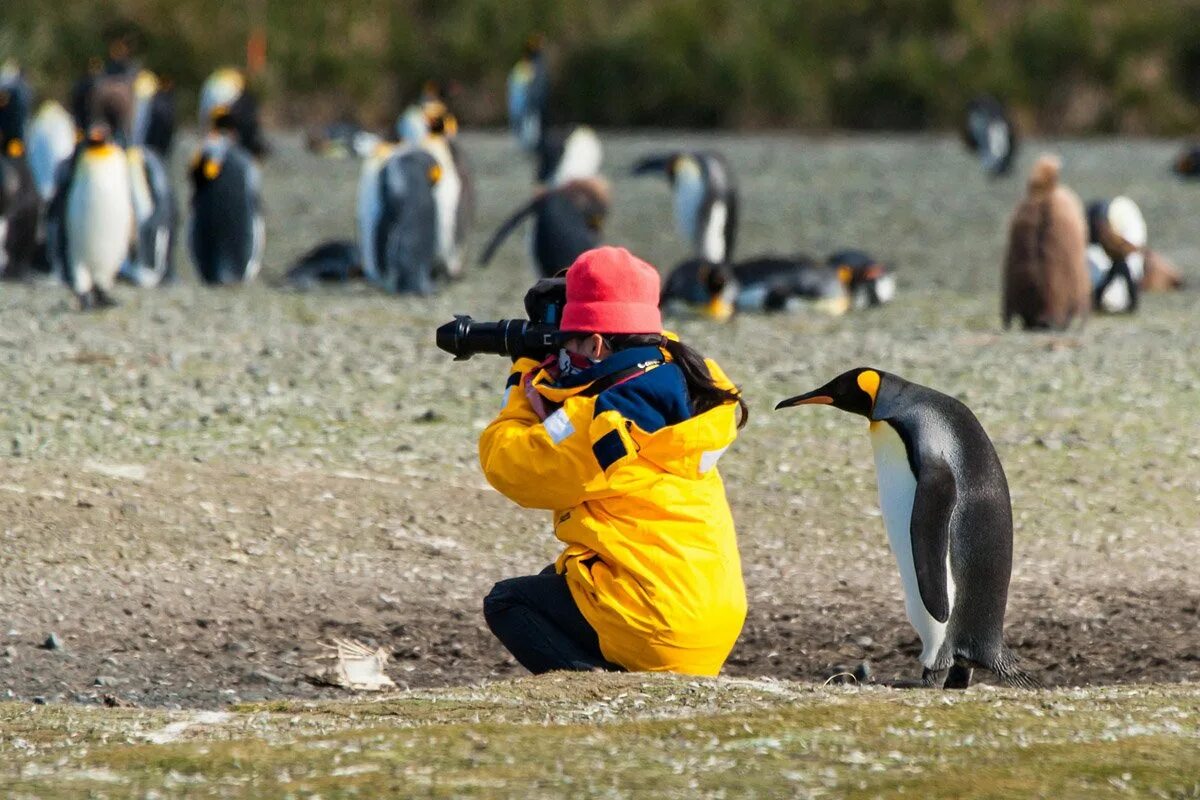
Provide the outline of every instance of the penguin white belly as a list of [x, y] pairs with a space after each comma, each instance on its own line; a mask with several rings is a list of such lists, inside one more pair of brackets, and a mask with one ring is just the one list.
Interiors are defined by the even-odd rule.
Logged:
[[[926, 609], [920, 595], [912, 549], [911, 518], [917, 483], [908, 462], [906, 449], [903, 441], [893, 427], [885, 422], [871, 422], [870, 427], [871, 440], [874, 453], [881, 510], [890, 545], [896, 559], [904, 591], [907, 616], [921, 638], [923, 646], [920, 661], [925, 667], [932, 668], [945, 639], [947, 624], [938, 622]], [[947, 559], [947, 587], [950, 609], [954, 606], [955, 587]]]
[[79, 171], [73, 184], [67, 207], [67, 228], [70, 258], [78, 292], [88, 291], [92, 283], [106, 291], [111, 289], [116, 276], [128, 255], [134, 223], [132, 197], [128, 177], [128, 165], [123, 155], [117, 154], [87, 165]]
[[450, 277], [456, 277], [461, 271], [461, 260], [458, 252], [457, 231], [458, 207], [461, 195], [461, 182], [448, 147], [441, 140], [427, 142], [426, 149], [437, 160], [441, 170], [441, 176], [433, 188], [434, 199], [437, 210], [437, 234], [439, 258]]
[[59, 165], [71, 156], [75, 146], [75, 133], [74, 122], [68, 113], [57, 103], [46, 103], [32, 122], [29, 138], [28, 162], [43, 202], [49, 202], [55, 190], [55, 179]]
[[710, 262], [719, 264], [724, 262], [726, 253], [725, 228], [728, 215], [728, 210], [724, 201], [715, 201], [711, 206], [704, 232], [701, 251], [704, 258]]
[[378, 267], [376, 263], [375, 240], [382, 210], [380, 180], [380, 172], [385, 159], [373, 157], [364, 162], [358, 188], [357, 217], [359, 241], [363, 271], [369, 281], [376, 283], [379, 279]]
[[552, 185], [561, 186], [572, 180], [593, 177], [598, 174], [602, 161], [602, 149], [599, 139], [591, 128], [581, 127], [571, 132], [564, 144], [564, 150], [560, 161], [551, 180]]
[[674, 205], [675, 218], [678, 232], [686, 241], [696, 246], [700, 246], [699, 235], [699, 218], [704, 199], [705, 187], [698, 169], [694, 164], [686, 163], [679, 165], [675, 180]]

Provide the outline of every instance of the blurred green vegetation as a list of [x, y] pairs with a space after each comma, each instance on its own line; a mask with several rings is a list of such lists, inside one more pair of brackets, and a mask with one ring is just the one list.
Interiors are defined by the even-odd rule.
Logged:
[[175, 78], [187, 98], [217, 65], [244, 63], [246, 37], [255, 26], [267, 31], [268, 69], [257, 79], [273, 115], [285, 123], [351, 113], [370, 123], [390, 120], [428, 77], [452, 84], [451, 103], [466, 124], [503, 123], [505, 77], [528, 33], [545, 32], [554, 76], [554, 117], [608, 126], [911, 129], [955, 127], [968, 98], [985, 90], [1008, 100], [1025, 129], [1053, 133], [1109, 132], [1163, 134], [1190, 132], [1200, 121], [1200, 4], [1187, 0], [759, 0], [253, 0], [236, 4], [203, 0], [110, 0], [101, 7], [89, 0], [8, 0], [0, 17], [0, 55], [16, 55], [44, 93], [62, 95], [90, 56], [103, 53], [104, 32], [117, 22], [137, 29], [145, 65]]

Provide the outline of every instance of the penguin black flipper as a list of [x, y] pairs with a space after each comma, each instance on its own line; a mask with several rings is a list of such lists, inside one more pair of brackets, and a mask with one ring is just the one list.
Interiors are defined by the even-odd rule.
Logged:
[[[946, 623], [951, 615], [947, 583], [951, 517], [955, 507], [957, 492], [952, 471], [945, 461], [923, 455], [920, 466], [910, 522], [910, 531], [913, 559], [920, 595], [926, 609], [939, 623]], [[914, 452], [910, 445], [909, 452]]]
[[524, 218], [535, 211], [544, 199], [545, 194], [539, 194], [515, 212], [501, 224], [482, 251], [479, 262], [479, 266], [487, 266], [496, 251], [511, 232], [520, 225]]

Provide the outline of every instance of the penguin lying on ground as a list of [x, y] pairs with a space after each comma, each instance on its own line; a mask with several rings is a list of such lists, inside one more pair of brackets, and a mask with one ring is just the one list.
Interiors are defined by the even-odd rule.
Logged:
[[1129, 197], [1119, 196], [1108, 200], [1093, 201], [1088, 207], [1089, 241], [1087, 252], [1089, 272], [1092, 283], [1094, 309], [1114, 313], [1135, 311], [1140, 291], [1161, 292], [1182, 288], [1182, 274], [1168, 259], [1148, 247], [1147, 225], [1139, 207]]
[[886, 265], [861, 250], [847, 250], [834, 253], [823, 264], [803, 255], [787, 257], [764, 256], [730, 264], [720, 265], [694, 258], [680, 264], [663, 283], [661, 305], [681, 304], [701, 307], [706, 316], [723, 321], [735, 312], [792, 310], [802, 303], [822, 312], [839, 315], [852, 308], [868, 308], [890, 302], [895, 292], [895, 282]]
[[63, 225], [65, 240], [64, 278], [77, 297], [82, 310], [115, 305], [112, 291], [117, 275], [129, 252], [135, 228], [129, 161], [124, 150], [114, 142], [111, 130], [103, 124], [93, 126], [70, 164], [72, 174], [67, 181]]
[[963, 131], [963, 137], [968, 149], [978, 157], [985, 171], [991, 176], [996, 177], [1008, 174], [1015, 159], [1018, 141], [1016, 130], [1003, 104], [994, 97], [985, 95], [974, 98], [967, 106]]
[[323, 126], [311, 128], [305, 132], [305, 146], [310, 152], [324, 157], [335, 158], [357, 157], [361, 159], [369, 157], [383, 140], [378, 134], [365, 129], [350, 118]]
[[502, 223], [484, 249], [479, 264], [486, 265], [507, 236], [528, 216], [534, 216], [531, 244], [533, 266], [538, 277], [551, 277], [572, 264], [581, 253], [600, 245], [602, 227], [609, 208], [610, 196], [608, 185], [601, 177], [568, 181], [564, 186], [543, 189]]
[[34, 177], [27, 162], [23, 141], [18, 138], [0, 139], [0, 278], [10, 280], [23, 278], [34, 264], [37, 244], [40, 208], [41, 204]]
[[922, 684], [928, 687], [968, 688], [974, 667], [992, 670], [1004, 683], [1031, 688], [1038, 684], [1017, 666], [1017, 658], [1003, 643], [1003, 626], [1012, 561], [1012, 509], [1005, 475], [992, 443], [973, 413], [957, 399], [877, 369], [859, 368], [844, 373], [821, 388], [780, 402], [776, 409], [805, 404], [829, 405], [868, 418], [883, 520], [903, 584], [907, 616], [922, 640]]
[[1182, 178], [1200, 178], [1200, 144], [1193, 144], [1187, 146], [1176, 159], [1173, 165], [1173, 171]]
[[1005, 267], [1002, 309], [1003, 325], [1008, 328], [1014, 316], [1020, 318], [1026, 329], [1064, 329], [1074, 320], [1084, 321], [1091, 306], [1091, 286], [1085, 261], [1087, 226], [1082, 203], [1074, 192], [1059, 183], [1060, 161], [1052, 156], [1041, 156], [1033, 167], [1026, 196], [1017, 206], [1011, 220]]
[[174, 275], [175, 234], [177, 225], [178, 209], [175, 194], [168, 170], [159, 155], [149, 147], [131, 147], [127, 152], [130, 170], [130, 178], [137, 231], [133, 249], [121, 272], [121, 277], [139, 286], [152, 287], [170, 281]]
[[510, 72], [507, 85], [509, 125], [521, 148], [528, 152], [533, 152], [541, 141], [546, 120], [549, 90], [549, 77], [543, 49], [543, 37], [539, 34], [533, 34], [526, 40], [521, 57]]
[[679, 234], [692, 245], [694, 254], [713, 263], [722, 263], [733, 259], [738, 219], [738, 194], [732, 171], [724, 157], [716, 152], [681, 152], [643, 157], [633, 168], [633, 175], [665, 174], [671, 184], [674, 196], [674, 217]]
[[188, 242], [193, 260], [203, 281], [208, 284], [228, 284], [252, 280], [260, 269], [265, 242], [265, 225], [261, 211], [261, 181], [258, 168], [251, 156], [238, 142], [237, 122], [227, 115], [218, 114], [215, 131], [210, 133], [193, 159], [190, 175], [193, 188]]
[[256, 158], [262, 158], [269, 154], [269, 147], [262, 132], [257, 99], [254, 93], [248, 88], [245, 76], [238, 69], [225, 67], [217, 70], [205, 80], [201, 88], [199, 102], [199, 122], [202, 131], [211, 130], [217, 117], [225, 118], [225, 126], [236, 131], [240, 145]]
[[1147, 241], [1147, 225], [1137, 204], [1127, 197], [1119, 196], [1110, 200], [1093, 201], [1088, 206], [1089, 243], [1087, 249], [1087, 259], [1092, 289], [1093, 309], [1113, 313], [1132, 313], [1137, 309], [1140, 285], [1144, 276], [1145, 249]]
[[362, 276], [362, 266], [361, 251], [356, 243], [346, 240], [331, 240], [315, 246], [297, 260], [285, 275], [285, 283], [295, 289], [308, 290], [320, 283], [347, 283]]

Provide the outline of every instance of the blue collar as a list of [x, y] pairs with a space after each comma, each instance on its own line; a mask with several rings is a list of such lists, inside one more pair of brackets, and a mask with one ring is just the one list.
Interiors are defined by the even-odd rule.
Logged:
[[583, 371], [567, 377], [556, 383], [559, 388], [575, 388], [587, 385], [620, 372], [636, 368], [641, 364], [652, 362], [660, 363], [664, 361], [662, 353], [657, 346], [645, 346], [618, 351], [597, 364]]

